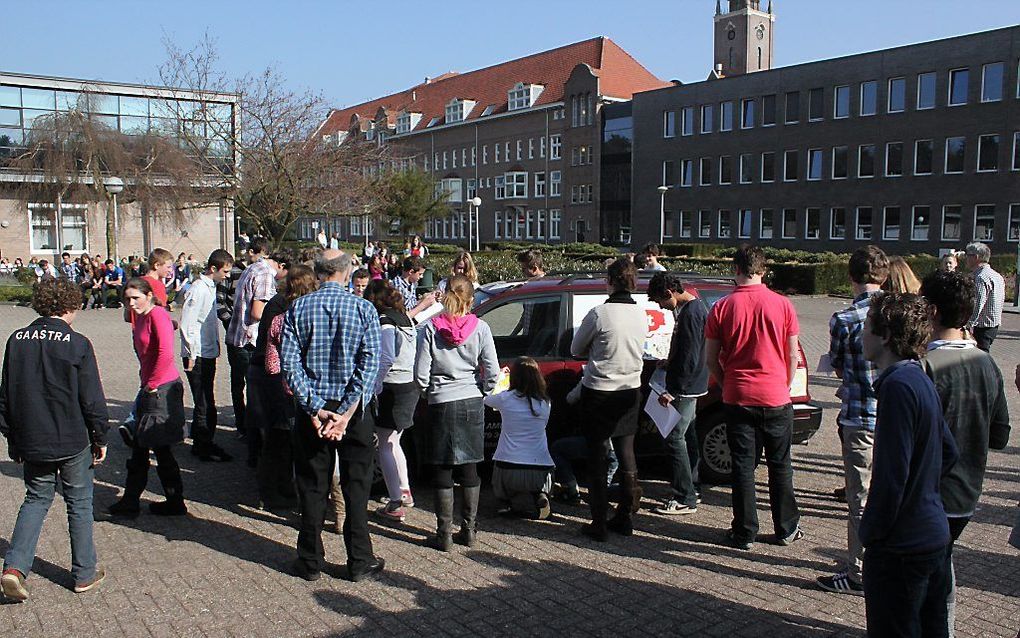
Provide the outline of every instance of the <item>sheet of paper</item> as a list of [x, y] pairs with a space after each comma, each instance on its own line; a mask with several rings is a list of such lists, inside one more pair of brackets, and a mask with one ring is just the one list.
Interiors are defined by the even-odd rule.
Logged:
[[421, 327], [434, 317], [440, 314], [444, 311], [444, 307], [442, 303], [437, 302], [417, 314], [414, 320], [416, 321], [419, 328]]
[[830, 359], [828, 353], [820, 355], [816, 370], [816, 374], [821, 374], [830, 375], [835, 374], [835, 370], [832, 368]]
[[663, 407], [658, 402], [659, 394], [652, 390], [649, 395], [645, 405], [644, 410], [652, 419], [663, 438], [666, 438], [676, 426], [680, 419], [680, 413], [670, 405]]

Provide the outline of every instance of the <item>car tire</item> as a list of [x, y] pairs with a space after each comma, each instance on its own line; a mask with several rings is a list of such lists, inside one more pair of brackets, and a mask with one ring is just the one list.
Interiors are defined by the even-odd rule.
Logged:
[[699, 471], [699, 479], [701, 483], [716, 484], [730, 484], [732, 479], [730, 450], [726, 433], [726, 424], [722, 410], [717, 409], [703, 415], [699, 414], [696, 423], [700, 456]]

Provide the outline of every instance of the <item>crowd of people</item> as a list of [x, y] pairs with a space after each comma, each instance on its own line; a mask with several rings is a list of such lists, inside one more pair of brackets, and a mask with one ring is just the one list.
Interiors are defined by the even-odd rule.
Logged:
[[[721, 387], [733, 473], [729, 545], [748, 552], [760, 540], [754, 474], [759, 457], [766, 463], [774, 535], [765, 540], [784, 547], [805, 537], [793, 484], [791, 387], [800, 355], [798, 314], [790, 300], [763, 285], [767, 262], [760, 248], [742, 245], [734, 255], [735, 290], [710, 309], [659, 263], [657, 246], [607, 264], [607, 300], [586, 314], [570, 342], [571, 355], [587, 360], [578, 386], [567, 397], [580, 427], [569, 446], [547, 440], [551, 401], [539, 364], [527, 356], [511, 362], [506, 388], [491, 328], [472, 312], [478, 278], [470, 253], [458, 253], [434, 292], [418, 293], [427, 250], [416, 237], [394, 271], [386, 268], [386, 248], [368, 244], [361, 259], [321, 241], [303, 255], [273, 250], [263, 237], [245, 238], [245, 266], [224, 250], [212, 251], [203, 268], [158, 248], [128, 273], [115, 265], [104, 270], [123, 305], [139, 364], [139, 389], [131, 414], [118, 430], [130, 450], [123, 494], [108, 510], [116, 517], [139, 517], [152, 453], [165, 499], [148, 505], [153, 516], [186, 515], [185, 484], [172, 449], [189, 434], [173, 342], [180, 340], [181, 365], [192, 395], [191, 452], [202, 462], [229, 462], [232, 456], [214, 441], [219, 421], [213, 391], [222, 338], [226, 345], [235, 428], [244, 441], [261, 503], [266, 510], [301, 512], [293, 574], [316, 581], [326, 566], [322, 532], [329, 525], [343, 533], [349, 579], [356, 582], [382, 572], [386, 562], [374, 552], [368, 523], [374, 463], [380, 464], [387, 494], [374, 514], [397, 525], [416, 504], [401, 436], [414, 425], [419, 400], [426, 403], [421, 459], [430, 467], [436, 529], [428, 545], [443, 552], [477, 543], [486, 406], [501, 413], [502, 428], [493, 459], [492, 487], [499, 513], [546, 519], [554, 496], [577, 504], [580, 494], [570, 461], [585, 459], [591, 520], [580, 531], [595, 542], [632, 534], [643, 495], [633, 446], [641, 411], [647, 316], [635, 298], [640, 270], [656, 270], [647, 285], [647, 299], [674, 314], [675, 324], [658, 402], [679, 414], [664, 440], [671, 460], [670, 496], [652, 510], [659, 515], [696, 515], [700, 497], [697, 475], [696, 405], [713, 381]], [[854, 251], [847, 266], [854, 304], [831, 317], [829, 363], [842, 380], [838, 421], [848, 515], [846, 569], [817, 579], [827, 591], [864, 596], [871, 635], [950, 635], [955, 607], [951, 550], [976, 509], [989, 449], [1005, 448], [1010, 432], [1002, 376], [988, 352], [997, 333], [1004, 296], [1002, 278], [990, 268], [988, 247], [975, 242], [965, 249], [970, 276], [946, 266], [918, 281], [905, 262], [871, 245]], [[76, 314], [88, 305], [85, 269], [97, 261], [65, 254], [58, 274], [41, 274], [32, 302], [40, 318], [8, 340], [0, 389], [0, 425], [13, 460], [24, 463], [27, 491], [4, 562], [3, 595], [22, 601], [43, 518], [60, 479], [68, 505], [75, 592], [89, 591], [105, 578], [92, 541], [92, 474], [106, 458], [107, 409], [92, 343], [71, 328]], [[544, 277], [540, 251], [518, 254], [522, 278]], [[169, 314], [174, 293], [182, 302], [179, 323]]]

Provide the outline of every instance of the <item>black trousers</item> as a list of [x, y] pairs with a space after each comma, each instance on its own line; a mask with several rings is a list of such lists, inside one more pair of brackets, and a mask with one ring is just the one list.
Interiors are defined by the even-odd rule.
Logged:
[[[368, 525], [368, 503], [373, 474], [375, 448], [351, 441], [332, 442], [319, 437], [308, 414], [298, 408], [293, 432], [294, 464], [301, 515], [297, 547], [298, 558], [310, 573], [320, 572], [324, 565], [324, 551], [321, 537], [329, 490], [338, 450], [343, 460], [340, 466], [340, 484], [345, 504], [343, 534], [347, 555], [347, 567], [356, 572], [373, 560], [374, 556]], [[360, 408], [348, 427], [361, 417]]]
[[[199, 357], [194, 360], [194, 368], [186, 373], [194, 404], [191, 431], [194, 447], [197, 452], [208, 451], [211, 447], [218, 422], [218, 418], [214, 396], [214, 385], [216, 369], [216, 359]], [[184, 359], [186, 369], [188, 360]]]
[[973, 335], [978, 348], [986, 352], [990, 352], [991, 346], [997, 335], [999, 329], [998, 325], [993, 327], [973, 327]]
[[871, 548], [865, 549], [863, 578], [868, 636], [876, 638], [895, 637], [937, 638], [948, 636], [947, 600], [951, 587], [951, 555], [947, 546], [924, 554], [903, 554]]
[[[183, 498], [183, 486], [179, 466], [173, 454], [170, 446], [161, 446], [153, 449], [157, 462], [157, 474], [162, 485], [165, 497], [171, 501]], [[125, 485], [125, 492], [123, 498], [130, 501], [137, 501], [146, 488], [150, 463], [149, 448], [134, 446], [132, 450], [132, 456], [126, 461], [127, 475]]]
[[253, 348], [242, 348], [227, 344], [228, 361], [230, 368], [230, 380], [232, 404], [235, 418], [235, 427], [238, 432], [243, 434], [246, 430], [245, 413], [245, 382]]

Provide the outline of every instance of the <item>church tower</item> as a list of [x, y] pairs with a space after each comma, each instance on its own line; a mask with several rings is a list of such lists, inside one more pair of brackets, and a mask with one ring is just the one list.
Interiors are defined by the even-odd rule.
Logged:
[[716, 14], [714, 19], [715, 37], [715, 76], [727, 77], [771, 69], [773, 62], [773, 30], [775, 19], [771, 0], [769, 0], [766, 11], [761, 10], [761, 0], [728, 0], [728, 9], [724, 13], [720, 0], [716, 0]]

